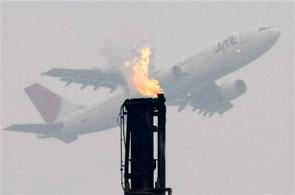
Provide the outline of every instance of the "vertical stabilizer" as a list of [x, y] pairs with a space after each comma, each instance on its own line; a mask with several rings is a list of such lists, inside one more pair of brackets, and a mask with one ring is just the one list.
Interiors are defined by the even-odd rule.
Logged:
[[72, 113], [82, 108], [81, 106], [78, 106], [71, 103], [67, 101], [63, 98], [41, 85], [37, 83], [34, 84], [26, 88], [25, 89], [26, 94], [27, 94], [42, 117], [45, 122], [48, 123], [52, 123], [71, 113]]

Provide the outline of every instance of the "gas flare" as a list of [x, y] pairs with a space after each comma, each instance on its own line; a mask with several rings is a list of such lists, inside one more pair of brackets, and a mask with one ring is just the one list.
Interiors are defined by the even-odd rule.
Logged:
[[[160, 85], [158, 80], [149, 78], [149, 71], [148, 73], [149, 68], [151, 51], [150, 48], [146, 47], [147, 48], [142, 48], [140, 52], [140, 56], [136, 58], [132, 61], [133, 65], [132, 70], [133, 68], [132, 80], [131, 82], [134, 87], [137, 91], [140, 94], [144, 96], [156, 97], [157, 95], [158, 94], [163, 92], [163, 90]], [[130, 65], [130, 61], [128, 64]]]

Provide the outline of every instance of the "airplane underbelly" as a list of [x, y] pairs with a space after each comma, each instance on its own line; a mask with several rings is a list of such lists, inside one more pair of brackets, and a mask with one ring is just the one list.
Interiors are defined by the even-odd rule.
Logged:
[[117, 117], [121, 106], [126, 97], [123, 93], [117, 97], [94, 108], [78, 114], [70, 119], [64, 122], [64, 126], [65, 126], [64, 130], [69, 133], [83, 134], [100, 131], [109, 129], [117, 126]]
[[106, 130], [117, 126], [116, 120], [119, 112], [120, 106], [115, 106], [110, 110], [102, 111], [92, 118], [89, 119], [85, 118], [85, 122], [80, 125], [80, 130], [77, 132], [80, 134], [84, 134], [93, 132]]

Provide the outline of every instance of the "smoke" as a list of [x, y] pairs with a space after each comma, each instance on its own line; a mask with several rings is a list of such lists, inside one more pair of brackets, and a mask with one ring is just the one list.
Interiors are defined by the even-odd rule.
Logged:
[[[127, 62], [131, 63], [134, 58], [139, 56], [141, 49], [149, 45], [150, 50], [148, 72], [153, 72], [154, 68], [153, 58], [155, 49], [153, 49], [151, 40], [148, 35], [135, 28], [125, 28], [124, 30], [120, 30], [115, 34], [109, 37], [105, 42], [104, 46], [102, 46], [99, 55], [106, 61], [105, 68], [110, 69], [121, 74], [128, 84], [132, 80], [134, 75], [134, 71], [133, 66], [126, 66]], [[134, 90], [134, 86], [130, 86], [128, 86], [131, 91]]]

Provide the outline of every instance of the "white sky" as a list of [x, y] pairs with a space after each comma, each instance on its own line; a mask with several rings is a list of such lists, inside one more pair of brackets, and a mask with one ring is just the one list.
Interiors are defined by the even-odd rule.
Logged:
[[[169, 66], [181, 59], [232, 33], [254, 29], [263, 26], [271, 26], [281, 31], [281, 36], [278, 42], [263, 56], [249, 65], [219, 81], [220, 83], [243, 79], [247, 85], [247, 93], [233, 101], [234, 108], [223, 115], [206, 118], [188, 108], [178, 115], [175, 108], [169, 108], [167, 115], [167, 185], [172, 187], [175, 194], [218, 193], [294, 193], [294, 69], [294, 3], [267, 2], [261, 3], [202, 3], [198, 2], [174, 3], [75, 3], [3, 3], [2, 40], [2, 128], [14, 123], [39, 123], [43, 121], [22, 89], [35, 82], [39, 82], [75, 103], [87, 105], [107, 99], [108, 92], [104, 89], [93, 92], [89, 87], [81, 91], [78, 85], [64, 87], [64, 83], [51, 78], [41, 78], [40, 73], [54, 67], [75, 68], [88, 68], [105, 64], [100, 54], [101, 49], [109, 42], [120, 42], [124, 32], [135, 39], [145, 39], [155, 50], [155, 63], [157, 67]], [[31, 193], [97, 193], [106, 194], [110, 193], [121, 194], [119, 164], [119, 132], [117, 128], [108, 131], [80, 136], [76, 142], [65, 144], [53, 139], [37, 139], [34, 135], [9, 132], [2, 132], [2, 188], [4, 192]]]

